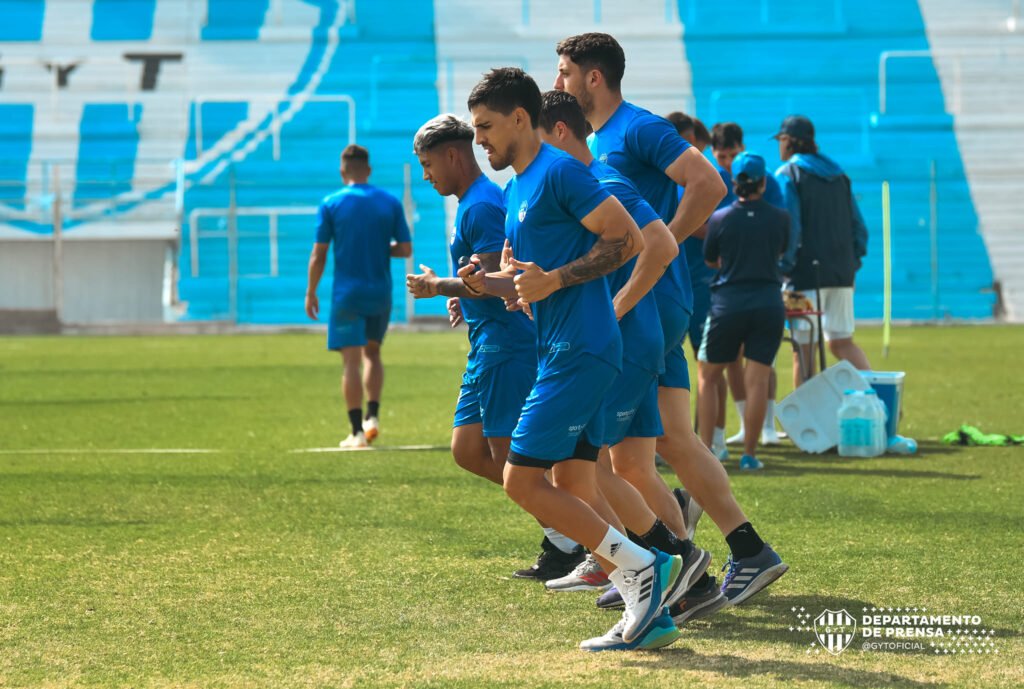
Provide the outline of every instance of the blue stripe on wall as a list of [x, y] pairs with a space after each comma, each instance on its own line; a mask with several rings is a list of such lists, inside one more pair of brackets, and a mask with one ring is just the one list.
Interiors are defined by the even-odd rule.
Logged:
[[94, 0], [91, 33], [92, 40], [100, 41], [135, 40], [148, 40], [152, 34], [156, 4], [156, 0]]
[[31, 148], [34, 106], [27, 104], [0, 105], [0, 202], [19, 209], [24, 207], [24, 199], [26, 191], [26, 175]]
[[[797, 112], [808, 115], [816, 125], [818, 145], [848, 171], [869, 230], [869, 253], [857, 278], [857, 317], [882, 317], [882, 252], [880, 187], [883, 180], [891, 181], [893, 197], [893, 314], [895, 318], [991, 317], [991, 267], [981, 237], [952, 122], [945, 113], [941, 83], [931, 59], [896, 61], [890, 66], [887, 115], [879, 117], [878, 66], [882, 50], [924, 50], [930, 47], [917, 0], [771, 0], [733, 3], [728, 7], [692, 0], [676, 0], [685, 28], [685, 54], [691, 66], [697, 113], [709, 127], [719, 121], [736, 121], [744, 128], [746, 148], [763, 154], [771, 166], [779, 164], [777, 143], [768, 139], [785, 115]], [[939, 295], [931, 291], [928, 186], [932, 161], [938, 169], [940, 254]]]
[[139, 139], [137, 125], [142, 113], [142, 106], [137, 104], [130, 107], [126, 104], [86, 104], [83, 110], [76, 173], [77, 184], [74, 197], [74, 205], [79, 206], [106, 199], [130, 190], [134, 171]]
[[257, 40], [269, 6], [269, 0], [208, 0], [207, 15], [207, 24], [201, 30], [201, 40]]
[[0, 42], [7, 41], [41, 41], [45, 6], [43, 0], [0, 0]]

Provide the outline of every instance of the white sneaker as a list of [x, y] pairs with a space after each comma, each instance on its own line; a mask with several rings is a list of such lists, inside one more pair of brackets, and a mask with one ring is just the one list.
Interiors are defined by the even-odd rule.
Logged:
[[766, 427], [761, 430], [760, 443], [763, 445], [781, 445], [781, 439], [779, 434], [774, 427]]
[[617, 570], [610, 576], [620, 594], [624, 602], [623, 627], [621, 633], [624, 641], [631, 642], [641, 636], [659, 615], [665, 602], [684, 582], [683, 562], [681, 557], [653, 550], [655, 557], [654, 562], [639, 571]]
[[735, 435], [731, 436], [726, 439], [726, 445], [743, 444], [745, 439], [745, 430], [741, 427], [739, 431]]
[[626, 623], [625, 617], [621, 618], [605, 635], [583, 641], [579, 646], [583, 650], [594, 652], [614, 650], [650, 650], [664, 647], [670, 644], [680, 637], [680, 633], [673, 620], [668, 614], [667, 609], [663, 608], [662, 613], [640, 637], [629, 643], [625, 642], [621, 635]]
[[577, 565], [573, 571], [563, 577], [549, 580], [545, 582], [545, 586], [548, 590], [557, 591], [603, 591], [613, 586], [604, 571], [593, 556], [588, 554], [584, 560]]
[[346, 450], [351, 450], [368, 449], [368, 443], [365, 435], [363, 431], [361, 431], [356, 434], [351, 434], [344, 440], [339, 443], [339, 448]]
[[379, 436], [379, 422], [377, 417], [369, 417], [363, 421], [363, 431], [367, 443], [371, 443]]

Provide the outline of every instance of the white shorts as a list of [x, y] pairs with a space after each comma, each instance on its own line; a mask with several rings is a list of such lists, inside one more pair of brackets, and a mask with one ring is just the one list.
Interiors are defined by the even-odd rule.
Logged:
[[[820, 289], [822, 304], [822, 325], [826, 341], [852, 338], [855, 329], [854, 312], [854, 287], [832, 287]], [[792, 322], [792, 335], [797, 342], [805, 345], [811, 343], [812, 338], [816, 339], [817, 324], [810, 325], [804, 319], [797, 319]], [[804, 293], [814, 306], [814, 310], [819, 310], [815, 292], [807, 289]], [[813, 316], [811, 321], [817, 321]]]

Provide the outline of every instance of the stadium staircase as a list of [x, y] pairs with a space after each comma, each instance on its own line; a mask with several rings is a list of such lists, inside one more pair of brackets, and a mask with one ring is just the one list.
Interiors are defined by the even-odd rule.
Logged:
[[[892, 188], [893, 318], [917, 319], [990, 317], [993, 311], [992, 274], [956, 138], [954, 119], [948, 113], [939, 77], [930, 59], [892, 60], [889, 65], [886, 111], [880, 112], [879, 59], [884, 50], [928, 51], [929, 45], [918, 3], [913, 0], [738, 0], [726, 11], [712, 3], [679, 0], [679, 12], [685, 27], [685, 49], [691, 66], [698, 114], [708, 123], [733, 119], [744, 127], [747, 148], [764, 154], [771, 165], [779, 164], [777, 143], [769, 139], [786, 113], [804, 113], [814, 121], [821, 150], [841, 164], [850, 176], [870, 234], [868, 255], [857, 279], [857, 317], [878, 318], [883, 315], [882, 223], [881, 184], [888, 179]], [[933, 284], [930, 193], [933, 164], [937, 194], [938, 274]]]

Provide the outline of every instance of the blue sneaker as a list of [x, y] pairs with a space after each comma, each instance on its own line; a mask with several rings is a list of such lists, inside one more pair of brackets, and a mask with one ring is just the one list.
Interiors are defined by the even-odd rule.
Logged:
[[730, 556], [723, 568], [726, 573], [721, 590], [732, 605], [738, 605], [768, 586], [787, 572], [789, 568], [769, 544], [765, 544], [758, 555], [737, 560]]
[[626, 642], [622, 636], [622, 631], [626, 624], [625, 615], [604, 635], [583, 641], [580, 645], [580, 649], [593, 652], [606, 651], [639, 650], [652, 650], [667, 646], [679, 638], [680, 633], [668, 612], [668, 608], [663, 607], [660, 614], [638, 638], [632, 642]]
[[624, 602], [618, 590], [613, 586], [602, 594], [596, 601], [597, 608], [608, 610], [624, 608]]
[[754, 471], [763, 469], [764, 464], [754, 456], [744, 454], [741, 459], [739, 465], [741, 470]]
[[653, 549], [654, 561], [642, 570], [628, 570], [618, 569], [610, 575], [622, 596], [625, 606], [621, 633], [624, 642], [630, 643], [642, 637], [646, 630], [659, 615], [666, 602], [684, 582], [683, 558]]

